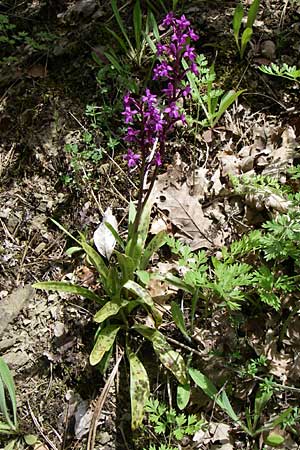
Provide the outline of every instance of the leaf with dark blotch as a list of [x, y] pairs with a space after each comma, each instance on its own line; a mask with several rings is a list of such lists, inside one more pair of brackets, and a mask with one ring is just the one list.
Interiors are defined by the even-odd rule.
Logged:
[[89, 358], [91, 365], [95, 365], [99, 363], [106, 352], [110, 350], [110, 349], [114, 343], [116, 337], [120, 327], [116, 325], [109, 325], [101, 330], [98, 336], [95, 344]]
[[173, 373], [173, 374], [181, 384], [187, 384], [187, 377], [186, 368], [184, 360], [180, 354], [174, 350], [172, 348], [166, 340], [164, 336], [157, 330], [143, 325], [138, 325], [133, 327], [137, 331], [141, 334], [146, 338], [152, 342], [153, 348], [156, 354], [164, 366]]
[[137, 356], [129, 349], [127, 349], [127, 355], [129, 360], [130, 366], [130, 387], [131, 409], [131, 420], [132, 430], [136, 430], [142, 423], [144, 415], [144, 411], [147, 400], [148, 401], [150, 393], [150, 388], [148, 376], [146, 371], [143, 365]]

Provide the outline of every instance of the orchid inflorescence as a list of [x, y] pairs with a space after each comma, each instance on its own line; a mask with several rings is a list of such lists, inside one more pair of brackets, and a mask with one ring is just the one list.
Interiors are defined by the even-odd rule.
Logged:
[[[147, 87], [144, 94], [140, 99], [136, 99], [130, 92], [124, 96], [124, 109], [123, 115], [128, 128], [124, 139], [129, 146], [127, 153], [124, 157], [127, 161], [130, 169], [140, 164], [142, 174], [146, 173], [151, 165], [160, 166], [162, 162], [167, 134], [172, 130], [176, 122], [186, 123], [180, 102], [191, 93], [191, 89], [185, 79], [188, 71], [198, 75], [198, 70], [195, 61], [196, 57], [195, 49], [189, 42], [198, 40], [198, 36], [190, 26], [190, 23], [183, 14], [178, 20], [171, 11], [166, 16], [161, 25], [165, 29], [169, 29], [166, 34], [170, 34], [170, 42], [163, 44], [159, 42], [156, 47], [159, 60], [153, 71], [153, 80], [161, 79], [167, 82], [167, 86], [162, 90], [163, 94], [159, 100]], [[188, 69], [184, 70], [182, 64], [183, 57], [188, 63]]]

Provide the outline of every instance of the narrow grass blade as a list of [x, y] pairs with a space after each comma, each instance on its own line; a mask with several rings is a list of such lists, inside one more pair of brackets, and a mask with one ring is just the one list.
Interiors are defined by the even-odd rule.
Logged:
[[106, 52], [104, 52], [104, 54], [109, 61], [116, 70], [121, 74], [124, 72], [123, 68], [122, 68], [117, 59], [116, 56], [112, 55], [112, 53]]
[[105, 225], [113, 235], [115, 239], [123, 250], [125, 249], [125, 244], [123, 240], [120, 236], [118, 232], [115, 229], [109, 222], [105, 222]]
[[81, 246], [81, 244], [79, 240], [78, 240], [67, 230], [58, 222], [55, 220], [51, 218], [51, 221], [60, 229], [72, 239], [78, 244]]
[[103, 303], [103, 299], [90, 290], [81, 286], [76, 285], [66, 282], [52, 281], [47, 282], [39, 282], [32, 285], [33, 288], [38, 289], [53, 291], [64, 292], [72, 294], [79, 295], [90, 300], [96, 301], [98, 303]]
[[141, 47], [141, 43], [142, 23], [142, 14], [141, 9], [140, 2], [141, 1], [137, 0], [134, 7], [133, 14], [133, 22], [135, 38], [136, 46], [137, 51], [139, 52]]
[[122, 20], [118, 9], [116, 0], [111, 0], [111, 5], [113, 10], [114, 16], [123, 35], [131, 51], [133, 51], [133, 48], [127, 33], [126, 31]]
[[123, 39], [115, 33], [112, 29], [108, 28], [106, 28], [109, 32], [119, 44], [122, 49], [126, 54], [128, 50], [128, 48], [125, 43]]
[[225, 413], [235, 422], [240, 424], [240, 420], [233, 410], [228, 398], [228, 397], [225, 391], [220, 396], [217, 390], [213, 383], [202, 373], [196, 369], [192, 368], [189, 368], [189, 373], [191, 377], [196, 384], [198, 386], [204, 391], [206, 395], [216, 402], [216, 404], [222, 408]]
[[220, 102], [220, 104], [218, 110], [216, 114], [216, 118], [213, 122], [213, 126], [215, 125], [225, 112], [234, 102], [244, 90], [234, 91], [235, 90], [231, 90], [226, 93], [223, 96]]
[[137, 356], [127, 347], [127, 356], [129, 361], [130, 367], [130, 387], [131, 409], [131, 425], [133, 431], [140, 427], [142, 423], [144, 415], [145, 406], [149, 398], [150, 392], [150, 385], [148, 375], [143, 365]]

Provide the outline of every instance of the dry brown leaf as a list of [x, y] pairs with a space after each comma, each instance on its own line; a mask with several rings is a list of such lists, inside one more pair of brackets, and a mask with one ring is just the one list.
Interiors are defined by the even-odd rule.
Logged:
[[222, 151], [218, 152], [217, 156], [219, 160], [221, 167], [221, 173], [223, 177], [227, 176], [228, 175], [239, 175], [240, 173], [240, 162], [236, 155], [230, 150], [224, 150], [226, 151]]
[[152, 202], [156, 204], [161, 210], [167, 214], [170, 221], [180, 229], [179, 233], [190, 246], [194, 250], [202, 247], [211, 248], [214, 244], [209, 237], [209, 231], [212, 225], [212, 221], [206, 218], [197, 197], [190, 195], [190, 189], [185, 181], [181, 186], [177, 181], [168, 183], [169, 176], [170, 172], [158, 177], [155, 183], [151, 197]]

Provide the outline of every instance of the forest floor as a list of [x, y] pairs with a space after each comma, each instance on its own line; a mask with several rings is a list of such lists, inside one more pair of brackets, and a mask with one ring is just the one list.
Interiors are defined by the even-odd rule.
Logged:
[[[121, 98], [128, 86], [103, 64], [101, 71], [92, 56], [117, 45], [104, 27], [110, 26], [118, 33], [110, 3], [95, 0], [19, 1], [5, 0], [0, 11], [16, 28], [2, 31], [4, 36], [23, 31], [28, 33], [11, 44], [5, 43], [0, 66], [0, 133], [0, 352], [15, 376], [19, 418], [23, 430], [38, 435], [41, 449], [85, 449], [95, 403], [106, 381], [88, 362], [96, 328], [92, 318], [97, 309], [87, 300], [61, 293], [36, 291], [30, 286], [35, 282], [45, 280], [76, 281], [90, 288], [95, 282], [95, 275], [84, 259], [67, 256], [65, 251], [72, 243], [50, 219], [55, 219], [71, 232], [84, 231], [91, 237], [107, 208], [111, 207], [125, 232], [129, 200], [135, 198], [137, 180], [128, 170], [122, 156], [125, 152], [121, 134]], [[155, 188], [155, 204], [167, 217], [168, 227], [176, 237], [183, 237], [193, 250], [205, 249], [212, 256], [244, 233], [285, 210], [284, 198], [238, 194], [229, 190], [229, 175], [272, 175], [283, 184], [287, 184], [287, 171], [300, 160], [300, 83], [281, 78], [269, 76], [259, 71], [259, 65], [274, 63], [300, 67], [300, 5], [292, 1], [262, 0], [252, 37], [243, 60], [238, 57], [232, 32], [232, 21], [236, 1], [178, 1], [177, 9], [188, 17], [200, 37], [197, 48], [215, 67], [217, 85], [226, 91], [232, 89], [244, 91], [213, 128], [197, 126], [176, 130], [168, 148], [168, 158], [162, 167]], [[299, 292], [294, 291], [293, 304], [278, 311], [247, 308], [231, 317], [221, 308], [215, 308], [208, 321], [197, 317], [191, 346], [201, 357], [198, 366], [218, 386], [235, 379], [239, 370], [263, 355], [268, 363], [254, 375], [271, 377], [279, 386], [262, 417], [262, 421], [291, 407], [297, 408], [300, 397], [300, 316], [296, 312], [286, 324], [290, 311], [299, 310]], [[98, 424], [95, 448], [99, 450], [143, 449], [152, 437], [144, 431], [144, 444], [137, 444], [130, 432], [130, 415], [128, 366], [123, 364], [107, 399]], [[263, 433], [254, 441], [243, 433], [200, 391], [193, 393], [188, 413], [203, 414], [210, 425], [208, 431], [177, 444], [179, 448], [218, 449], [222, 450], [264, 448]], [[253, 400], [258, 381], [249, 375], [236, 384], [230, 398], [241, 416]], [[153, 386], [168, 405], [172, 383], [164, 373], [158, 374], [154, 355], [145, 348]], [[177, 187], [180, 205], [200, 204], [201, 213], [193, 207], [187, 222], [182, 220], [183, 209], [178, 212], [171, 200], [172, 192], [165, 187], [166, 177]], [[300, 430], [297, 422], [291, 432], [287, 427], [277, 431], [285, 437], [283, 449], [300, 449]], [[131, 25], [133, 2], [128, 1], [120, 11], [126, 22]], [[160, 285], [151, 287], [153, 297], [177, 296]], [[165, 216], [154, 213], [151, 231], [155, 234]], [[168, 333], [177, 343], [187, 343], [171, 325]], [[155, 1], [156, 16], [158, 23], [164, 15], [160, 2]], [[166, 251], [163, 258], [165, 264], [171, 264]]]

